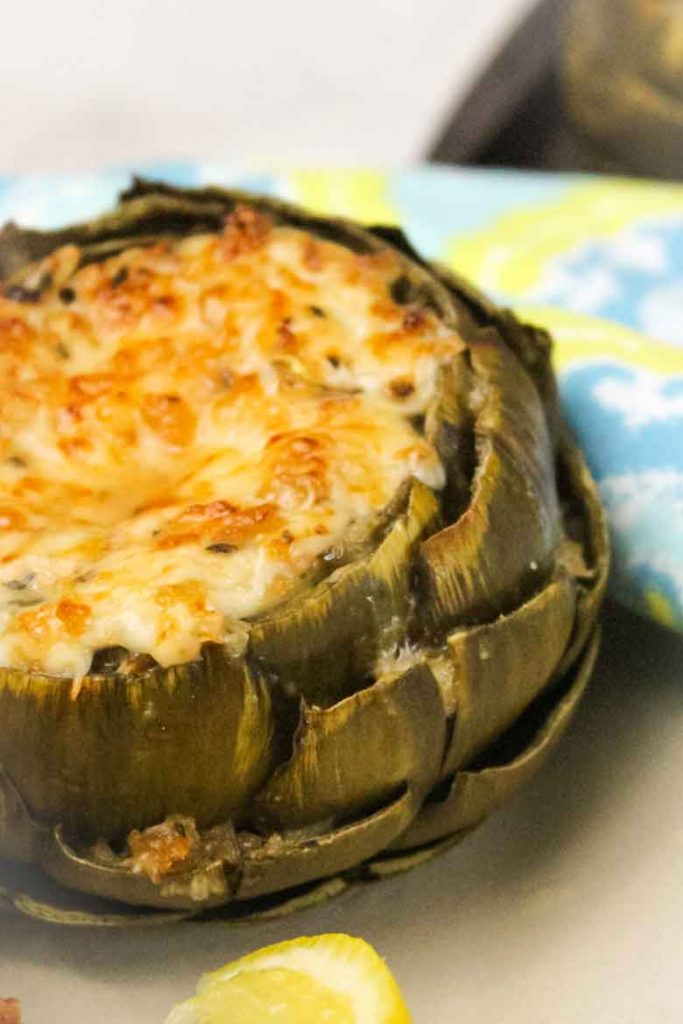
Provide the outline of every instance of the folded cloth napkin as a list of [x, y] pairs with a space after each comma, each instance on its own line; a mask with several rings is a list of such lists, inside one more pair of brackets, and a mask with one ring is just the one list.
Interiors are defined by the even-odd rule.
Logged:
[[[400, 223], [418, 249], [426, 256], [446, 262], [530, 320], [546, 325], [553, 333], [565, 416], [578, 436], [597, 479], [610, 520], [614, 549], [611, 591], [617, 599], [671, 627], [683, 631], [683, 185], [570, 175], [421, 167], [392, 171], [310, 170], [254, 174], [203, 164], [159, 164], [136, 169], [142, 173], [183, 185], [224, 184], [277, 194], [321, 211], [378, 223]], [[130, 177], [127, 168], [89, 175], [0, 178], [0, 222], [12, 218], [24, 224], [49, 226], [93, 215], [108, 206]]]

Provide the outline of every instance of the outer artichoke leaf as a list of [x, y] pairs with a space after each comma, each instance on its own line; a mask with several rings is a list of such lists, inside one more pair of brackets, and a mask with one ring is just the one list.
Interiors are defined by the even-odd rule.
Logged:
[[411, 571], [422, 538], [433, 528], [439, 513], [439, 504], [433, 493], [419, 481], [413, 479], [409, 492], [407, 510], [400, 516], [369, 558], [368, 567], [373, 583], [374, 617], [384, 624], [380, 632], [380, 642], [376, 653], [381, 654], [396, 649], [406, 636], [409, 616], [413, 609], [413, 603]]
[[345, 878], [335, 876], [297, 890], [290, 894], [282, 893], [271, 899], [261, 899], [251, 903], [245, 901], [231, 904], [223, 909], [207, 913], [207, 919], [228, 919], [238, 922], [253, 922], [275, 920], [290, 914], [315, 907], [342, 894], [349, 888], [350, 882]]
[[411, 849], [475, 826], [507, 799], [510, 794], [534, 774], [559, 741], [574, 713], [583, 694], [593, 669], [599, 645], [599, 632], [596, 630], [581, 656], [581, 660], [567, 678], [567, 684], [560, 687], [559, 696], [548, 716], [523, 749], [514, 751], [510, 759], [499, 763], [497, 755], [492, 754], [493, 763], [487, 764], [486, 751], [482, 757], [483, 766], [457, 771], [446, 797], [437, 801], [427, 801], [407, 831], [393, 845], [392, 849]]
[[248, 899], [291, 888], [348, 870], [382, 850], [407, 828], [416, 811], [417, 803], [414, 791], [406, 787], [395, 799], [374, 813], [332, 831], [315, 836], [309, 833], [282, 835], [276, 833], [249, 849], [243, 846], [243, 866], [242, 875], [236, 895], [237, 900]]
[[465, 764], [486, 747], [512, 723], [553, 677], [571, 636], [575, 618], [576, 590], [573, 579], [562, 572], [558, 577], [515, 611], [488, 624], [457, 630], [447, 638], [447, 655], [440, 660], [439, 680], [452, 694], [447, 703], [455, 706], [455, 721], [451, 745], [444, 767], [444, 775]]
[[250, 638], [250, 657], [289, 689], [296, 691], [311, 705], [328, 707], [363, 685], [379, 654], [398, 645], [404, 636], [410, 604], [410, 566], [421, 536], [435, 520], [438, 508], [435, 497], [425, 486], [414, 480], [411, 486], [405, 510], [398, 515], [373, 553], [337, 570], [307, 593], [296, 597], [283, 608], [252, 624]]
[[383, 855], [364, 864], [359, 870], [360, 878], [369, 880], [386, 878], [407, 872], [426, 863], [451, 847], [465, 837], [468, 833], [451, 835], [419, 848], [396, 852]]
[[[35, 272], [34, 264], [64, 245], [78, 245], [84, 263], [104, 258], [131, 246], [152, 244], [164, 238], [221, 230], [227, 217], [237, 204], [243, 202], [269, 213], [278, 221], [295, 222], [314, 231], [317, 224], [328, 234], [331, 222], [321, 219], [304, 217], [300, 210], [274, 199], [254, 196], [234, 190], [214, 189], [179, 189], [156, 182], [147, 182], [137, 179], [136, 184], [122, 196], [122, 200], [114, 210], [98, 218], [62, 229], [47, 231], [20, 228], [10, 223], [0, 231], [0, 280], [11, 278], [21, 284]], [[379, 247], [368, 233], [349, 223], [335, 221], [335, 239], [355, 249], [364, 251]]]
[[200, 188], [181, 188], [159, 181], [136, 177], [131, 186], [120, 195], [118, 209], [124, 211], [132, 204], [152, 199], [167, 198], [177, 202], [195, 205], [210, 215], [214, 209], [220, 209], [222, 221], [239, 204], [247, 205], [269, 215], [277, 224], [284, 224], [310, 232], [324, 239], [344, 245], [353, 251], [361, 253], [377, 250], [384, 247], [366, 230], [356, 223], [340, 218], [319, 217], [276, 197], [257, 195], [237, 189], [227, 189], [217, 186], [207, 186]]
[[565, 436], [560, 447], [560, 478], [566, 490], [565, 511], [567, 540], [559, 557], [576, 576], [578, 587], [576, 622], [573, 637], [562, 661], [561, 672], [569, 667], [583, 647], [596, 622], [607, 584], [610, 559], [610, 544], [606, 517], [601, 505], [597, 487], [587, 467], [581, 450]]
[[409, 281], [412, 299], [420, 305], [431, 305], [452, 326], [458, 318], [448, 288], [430, 272], [427, 264], [414, 258], [404, 245], [397, 245], [394, 237], [384, 237], [345, 219], [316, 216], [280, 199], [212, 186], [203, 188], [179, 188], [163, 182], [135, 178], [131, 187], [122, 193], [118, 205], [113, 211], [91, 221], [52, 231], [21, 229], [13, 224], [6, 225], [0, 233], [0, 280], [11, 278], [21, 284], [35, 272], [34, 264], [65, 244], [76, 245], [81, 249], [81, 263], [103, 259], [134, 245], [150, 245], [165, 238], [221, 230], [227, 216], [240, 204], [248, 205], [270, 216], [275, 222], [301, 229], [360, 253], [383, 250], [389, 246], [401, 256], [401, 277]]
[[356, 816], [369, 807], [382, 805], [402, 784], [409, 784], [423, 795], [435, 782], [442, 764], [446, 733], [446, 715], [438, 684], [427, 666], [423, 664], [396, 675], [381, 678], [369, 687], [326, 709], [304, 708], [292, 759], [279, 769], [255, 801], [257, 816], [270, 828], [302, 827], [316, 822]]
[[182, 912], [146, 912], [141, 913], [121, 912], [98, 912], [74, 909], [36, 899], [25, 892], [14, 892], [0, 885], [0, 900], [24, 916], [44, 923], [80, 927], [124, 928], [156, 927], [182, 921], [190, 915]]
[[552, 438], [556, 440], [559, 435], [560, 422], [559, 399], [557, 384], [552, 365], [552, 342], [549, 333], [541, 328], [521, 323], [510, 310], [499, 307], [473, 284], [442, 265], [432, 264], [432, 270], [442, 283], [449, 289], [457, 307], [465, 309], [476, 326], [493, 326], [520, 361], [534, 383], [543, 403]]
[[192, 815], [200, 827], [238, 816], [272, 769], [276, 748], [271, 695], [267, 683], [238, 656], [231, 657], [215, 645], [204, 650], [201, 660], [168, 669], [157, 669], [136, 677], [86, 676], [76, 696], [70, 680], [28, 675], [12, 670], [0, 670], [0, 760], [12, 778], [22, 779], [22, 795], [32, 816], [43, 824], [61, 824], [84, 839], [115, 838], [162, 820], [169, 814]]
[[382, 242], [390, 245], [405, 256], [411, 261], [429, 270], [431, 266], [425, 261], [420, 253], [414, 248], [409, 239], [401, 228], [395, 225], [387, 224], [370, 224], [367, 229], [370, 233]]
[[44, 830], [31, 817], [14, 784], [0, 766], [0, 859], [5, 859], [22, 862], [32, 862], [39, 859]]
[[[203, 921], [223, 920], [235, 923], [274, 920], [289, 914], [314, 907], [345, 892], [351, 885], [350, 880], [340, 877], [332, 877], [297, 890], [249, 902], [232, 903], [209, 909], [178, 911], [115, 909], [80, 909], [65, 905], [60, 901], [50, 902], [45, 898], [37, 899], [28, 893], [0, 886], [0, 913], [3, 905], [25, 916], [45, 923], [63, 926], [126, 929], [154, 928], [197, 918]], [[95, 899], [62, 890], [72, 903], [77, 901], [89, 906], [95, 903]]]
[[447, 472], [446, 486], [442, 496], [442, 508], [449, 522], [457, 518], [465, 509], [470, 498], [475, 457], [473, 416], [469, 401], [469, 394], [472, 384], [471, 365], [468, 352], [464, 349], [452, 358], [441, 370], [439, 386], [425, 417], [425, 436], [436, 448]]
[[432, 262], [430, 266], [432, 271], [456, 298], [458, 302], [466, 307], [475, 324], [479, 326], [488, 326], [495, 322], [497, 316], [500, 312], [500, 307], [493, 302], [486, 293], [481, 290], [469, 279], [460, 275], [449, 267], [441, 263]]
[[500, 310], [495, 322], [501, 335], [517, 357], [534, 383], [543, 404], [553, 445], [556, 448], [561, 431], [561, 422], [559, 392], [551, 361], [552, 341], [547, 331], [542, 328], [522, 323], [508, 310]]
[[490, 332], [481, 332], [478, 343], [470, 348], [474, 379], [474, 398], [482, 401], [475, 418], [478, 461], [471, 504], [455, 523], [425, 540], [420, 555], [420, 578], [426, 598], [423, 614], [426, 627], [436, 636], [455, 625], [488, 620], [515, 607], [539, 586], [551, 571], [560, 531], [560, 514], [555, 485], [554, 461], [545, 416], [536, 389], [515, 356]]
[[43, 258], [63, 245], [76, 245], [82, 248], [86, 262], [91, 248], [108, 243], [112, 245], [107, 254], [139, 243], [138, 236], [144, 237], [147, 242], [164, 236], [213, 231], [221, 229], [226, 212], [224, 204], [193, 201], [191, 197], [156, 194], [134, 199], [99, 218], [69, 227], [52, 231], [21, 229], [12, 224], [5, 226], [0, 233], [0, 279], [13, 278], [20, 281], [24, 267], [30, 274], [30, 264]]
[[167, 875], [160, 881], [154, 881], [145, 873], [135, 871], [123, 856], [109, 863], [103, 862], [90, 852], [78, 852], [65, 840], [62, 830], [58, 827], [53, 831], [50, 843], [46, 844], [42, 859], [43, 868], [54, 880], [67, 887], [105, 899], [120, 901], [128, 904], [168, 909], [187, 910], [197, 912], [204, 908], [221, 905], [229, 901], [239, 875], [240, 855], [234, 833], [229, 829], [223, 829], [223, 842], [212, 858], [191, 869]]
[[235, 189], [227, 189], [217, 186], [207, 186], [200, 188], [180, 188], [161, 181], [135, 177], [131, 186], [119, 196], [119, 209], [125, 209], [129, 203], [151, 198], [168, 197], [200, 206], [205, 205], [207, 214], [211, 215], [217, 205], [221, 207], [225, 217], [237, 204], [249, 205], [271, 216], [274, 221], [307, 231], [319, 237], [345, 246], [353, 251], [361, 253], [392, 249], [402, 257], [402, 277], [405, 273], [410, 286], [410, 301], [433, 306], [452, 324], [454, 317], [454, 309], [448, 288], [431, 273], [431, 268], [414, 251], [398, 229], [366, 227], [348, 219], [316, 215], [284, 200], [271, 196], [261, 196]]
[[371, 605], [374, 593], [365, 561], [338, 569], [327, 579], [283, 610], [254, 623], [251, 633], [250, 650], [252, 660], [294, 694], [299, 694], [312, 704], [325, 706], [340, 699], [354, 687], [372, 661], [377, 642], [376, 623], [372, 622], [364, 632], [368, 609]]

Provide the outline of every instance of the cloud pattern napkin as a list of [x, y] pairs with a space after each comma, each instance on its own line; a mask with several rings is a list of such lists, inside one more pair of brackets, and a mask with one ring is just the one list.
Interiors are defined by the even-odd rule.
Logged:
[[[496, 298], [553, 330], [565, 414], [584, 448], [609, 514], [615, 555], [611, 584], [613, 596], [668, 626], [683, 631], [683, 185], [581, 176], [430, 167], [395, 170], [317, 170], [253, 173], [213, 165], [165, 163], [135, 169], [180, 184], [226, 184], [276, 194], [322, 211], [373, 222], [401, 223], [417, 248], [465, 273]], [[28, 176], [0, 179], [0, 222], [12, 218], [24, 224], [50, 226], [94, 215], [108, 206], [130, 178], [127, 168], [91, 174]]]

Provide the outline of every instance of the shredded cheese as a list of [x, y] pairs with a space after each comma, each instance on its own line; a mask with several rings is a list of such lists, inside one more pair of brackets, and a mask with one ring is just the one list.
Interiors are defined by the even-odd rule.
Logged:
[[243, 208], [229, 219], [224, 232], [136, 249], [74, 271], [79, 255], [71, 246], [52, 254], [41, 268], [49, 285], [36, 300], [0, 292], [0, 665], [78, 678], [88, 671], [95, 651], [118, 646], [168, 665], [196, 658], [203, 642], [223, 640], [236, 620], [258, 613], [286, 597], [315, 558], [343, 538], [348, 528], [385, 506], [410, 474], [437, 490], [444, 482], [438, 455], [412, 425], [432, 398], [439, 366], [459, 348], [460, 339], [431, 312], [398, 305], [389, 294], [401, 264], [390, 251], [363, 256]]

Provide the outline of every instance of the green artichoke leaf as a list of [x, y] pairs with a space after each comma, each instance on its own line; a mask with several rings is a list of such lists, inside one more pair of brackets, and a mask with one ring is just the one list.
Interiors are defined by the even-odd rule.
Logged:
[[195, 859], [185, 868], [169, 872], [159, 879], [153, 879], [144, 871], [135, 869], [125, 855], [115, 856], [107, 850], [107, 857], [95, 850], [78, 852], [67, 842], [60, 827], [55, 828], [43, 851], [42, 866], [48, 875], [64, 886], [102, 898], [142, 906], [193, 911], [221, 905], [229, 901], [237, 884], [241, 858], [234, 830], [228, 825], [215, 827], [202, 837], [202, 843], [208, 847], [206, 856]]
[[[165, 200], [178, 203], [180, 207], [195, 212], [195, 218], [199, 220], [198, 213], [209, 219], [218, 215], [219, 219], [209, 230], [220, 229], [228, 215], [239, 205], [247, 205], [268, 215], [277, 224], [283, 224], [309, 232], [320, 238], [340, 244], [358, 253], [377, 251], [387, 247], [367, 230], [353, 221], [316, 215], [284, 200], [271, 196], [261, 196], [235, 189], [227, 189], [217, 186], [207, 186], [200, 188], [180, 188], [161, 181], [135, 177], [131, 186], [120, 195], [117, 211], [121, 216], [129, 216], [128, 211], [146, 210], [148, 203], [160, 203]], [[408, 272], [415, 275], [431, 290], [439, 294], [447, 309], [452, 309], [446, 290], [440, 283], [432, 283], [428, 274], [407, 264]], [[186, 225], [162, 224], [163, 233], [176, 234], [186, 233]]]
[[303, 697], [309, 705], [328, 707], [363, 685], [379, 655], [399, 645], [405, 635], [411, 605], [410, 569], [417, 546], [422, 536], [436, 520], [439, 505], [432, 492], [417, 480], [409, 486], [406, 508], [394, 520], [383, 539], [372, 553], [338, 569], [311, 590], [252, 624], [249, 645], [249, 657], [285, 686]]
[[441, 368], [437, 391], [425, 415], [425, 437], [434, 445], [446, 470], [446, 485], [441, 497], [443, 517], [450, 523], [465, 511], [470, 498], [475, 457], [473, 416], [468, 396], [472, 385], [471, 365], [468, 352], [464, 349]]
[[313, 908], [344, 893], [350, 886], [350, 881], [346, 877], [336, 876], [315, 882], [293, 891], [280, 893], [269, 899], [264, 898], [253, 901], [240, 901], [208, 914], [209, 919], [230, 919], [236, 922], [256, 922], [276, 920], [290, 914]]
[[117, 676], [86, 676], [77, 691], [70, 680], [28, 675], [15, 670], [0, 669], [0, 761], [13, 779], [21, 779], [22, 793], [30, 814], [40, 823], [61, 825], [84, 839], [115, 838], [163, 820], [169, 813], [193, 816], [200, 827], [239, 816], [270, 773], [278, 754], [270, 685], [239, 655], [232, 655], [216, 645], [206, 645], [200, 660], [173, 668], [153, 670], [132, 678]]
[[464, 838], [470, 830], [466, 832], [448, 836], [416, 849], [398, 850], [383, 854], [376, 858], [368, 861], [358, 871], [359, 877], [364, 880], [382, 879], [395, 876], [404, 873], [422, 865], [444, 852]]
[[[161, 181], [135, 176], [130, 187], [119, 195], [118, 210], [124, 211], [133, 203], [144, 203], [148, 200], [157, 201], [164, 197], [206, 209], [209, 216], [216, 207], [220, 208], [223, 220], [239, 204], [247, 205], [267, 214], [278, 224], [284, 224], [310, 232], [319, 237], [345, 246], [355, 252], [363, 253], [387, 249], [387, 239], [376, 237], [373, 231], [353, 221], [337, 217], [319, 216], [277, 197], [257, 195], [236, 189], [226, 189], [219, 186], [207, 186], [199, 188], [180, 188]], [[448, 298], [447, 289], [439, 282], [434, 282], [423, 263], [415, 267], [412, 262], [406, 261], [406, 271], [410, 278], [424, 287], [427, 293], [440, 295], [445, 308], [451, 311], [452, 305]], [[402, 247], [393, 245], [398, 250]]]
[[0, 232], [0, 279], [10, 279], [18, 283], [29, 283], [23, 276], [31, 274], [33, 264], [64, 245], [76, 245], [83, 250], [83, 262], [113, 254], [133, 245], [148, 244], [166, 235], [187, 234], [220, 230], [226, 214], [224, 203], [199, 203], [186, 196], [152, 195], [132, 200], [108, 213], [88, 222], [52, 231], [22, 229], [9, 222]]
[[309, 831], [271, 834], [265, 841], [258, 841], [250, 848], [242, 844], [243, 860], [242, 873], [236, 895], [237, 900], [244, 900], [295, 887], [348, 870], [376, 854], [387, 846], [405, 830], [414, 816], [419, 803], [415, 791], [405, 786], [402, 791], [383, 807], [364, 817], [327, 832], [315, 835]]
[[559, 437], [561, 424], [558, 387], [552, 364], [552, 340], [547, 330], [520, 322], [510, 310], [499, 307], [471, 282], [444, 266], [432, 263], [432, 271], [450, 292], [462, 321], [464, 308], [472, 326], [464, 325], [465, 335], [469, 337], [471, 328], [494, 327], [521, 363], [533, 382], [542, 401], [552, 439], [556, 443]]
[[497, 329], [519, 360], [534, 383], [543, 405], [553, 447], [557, 448], [562, 429], [560, 406], [559, 391], [552, 364], [552, 339], [545, 329], [520, 322], [510, 310], [501, 310], [496, 320]]
[[[397, 850], [416, 848], [475, 826], [506, 800], [510, 794], [533, 775], [554, 748], [564, 733], [580, 701], [593, 669], [599, 645], [599, 630], [595, 630], [578, 662], [557, 688], [557, 693], [541, 696], [542, 707], [531, 706], [526, 713], [490, 750], [483, 753], [474, 765], [456, 772], [445, 795], [440, 794], [438, 799], [428, 798], [413, 823], [391, 848]], [[550, 701], [550, 709], [538, 725], [536, 719], [545, 709], [546, 701]], [[514, 735], [520, 735], [525, 739], [520, 750]], [[530, 726], [532, 730], [531, 739], [526, 739], [525, 734]]]
[[475, 404], [475, 427], [477, 463], [470, 505], [456, 522], [428, 538], [421, 546], [419, 561], [420, 584], [424, 594], [423, 621], [426, 628], [436, 637], [452, 626], [487, 621], [517, 606], [552, 573], [561, 526], [559, 505], [555, 485], [555, 468], [545, 415], [535, 387], [517, 359], [493, 333], [486, 330], [470, 348], [473, 376], [472, 398]]
[[25, 804], [11, 780], [0, 764], [0, 859], [4, 858], [20, 862], [32, 862], [39, 859], [44, 830], [30, 816]]
[[[186, 910], [161, 910], [141, 907], [135, 909], [80, 909], [65, 905], [58, 899], [51, 901], [43, 897], [38, 899], [26, 892], [0, 886], [0, 912], [3, 905], [21, 915], [44, 923], [70, 927], [94, 927], [119, 930], [161, 927], [197, 918], [201, 920], [223, 920], [235, 923], [246, 923], [274, 920], [318, 905], [342, 894], [350, 887], [352, 881], [348, 877], [334, 876], [289, 892], [276, 894], [271, 897], [230, 903], [213, 908], [194, 908]], [[78, 898], [75, 893], [68, 893], [69, 899]]]
[[447, 637], [447, 651], [432, 668], [449, 695], [447, 703], [455, 707], [455, 720], [451, 744], [443, 767], [446, 775], [469, 761], [486, 747], [512, 723], [551, 680], [566, 649], [573, 630], [576, 604], [576, 588], [572, 578], [564, 572], [513, 612], [488, 624], [456, 630]]
[[610, 561], [610, 544], [606, 517], [600, 502], [598, 489], [588, 469], [583, 454], [566, 434], [561, 441], [559, 455], [559, 475], [565, 512], [565, 532], [567, 537], [560, 553], [560, 558], [577, 579], [577, 610], [574, 632], [560, 668], [561, 673], [570, 666], [584, 646], [595, 624], [604, 596], [608, 578]]
[[44, 899], [37, 899], [29, 894], [21, 891], [15, 891], [0, 885], [0, 902], [26, 917], [45, 923], [63, 926], [108, 928], [121, 929], [158, 927], [181, 921], [189, 917], [188, 913], [180, 912], [154, 912], [144, 911], [139, 913], [123, 912], [97, 912], [63, 906], [57, 902], [51, 903]]
[[201, 188], [180, 188], [163, 182], [136, 177], [131, 186], [122, 193], [114, 210], [90, 221], [51, 231], [23, 229], [10, 222], [0, 232], [0, 279], [40, 289], [35, 264], [62, 246], [75, 244], [81, 251], [81, 264], [103, 259], [117, 254], [132, 246], [151, 245], [165, 239], [221, 230], [228, 215], [240, 204], [248, 205], [268, 215], [278, 224], [284, 224], [306, 231], [360, 253], [378, 251], [391, 247], [404, 258], [400, 278], [408, 283], [411, 302], [433, 307], [448, 324], [455, 327], [463, 311], [456, 313], [448, 285], [432, 273], [428, 264], [409, 255], [404, 245], [396, 244], [396, 238], [385, 237], [346, 219], [318, 216], [277, 198], [213, 186]]
[[280, 768], [255, 800], [256, 818], [266, 826], [277, 830], [302, 827], [322, 821], [354, 817], [369, 806], [379, 806], [403, 785], [410, 785], [423, 795], [435, 783], [442, 764], [446, 735], [446, 714], [438, 683], [427, 666], [423, 663], [407, 671], [381, 678], [365, 689], [326, 709], [304, 707], [292, 759]]

